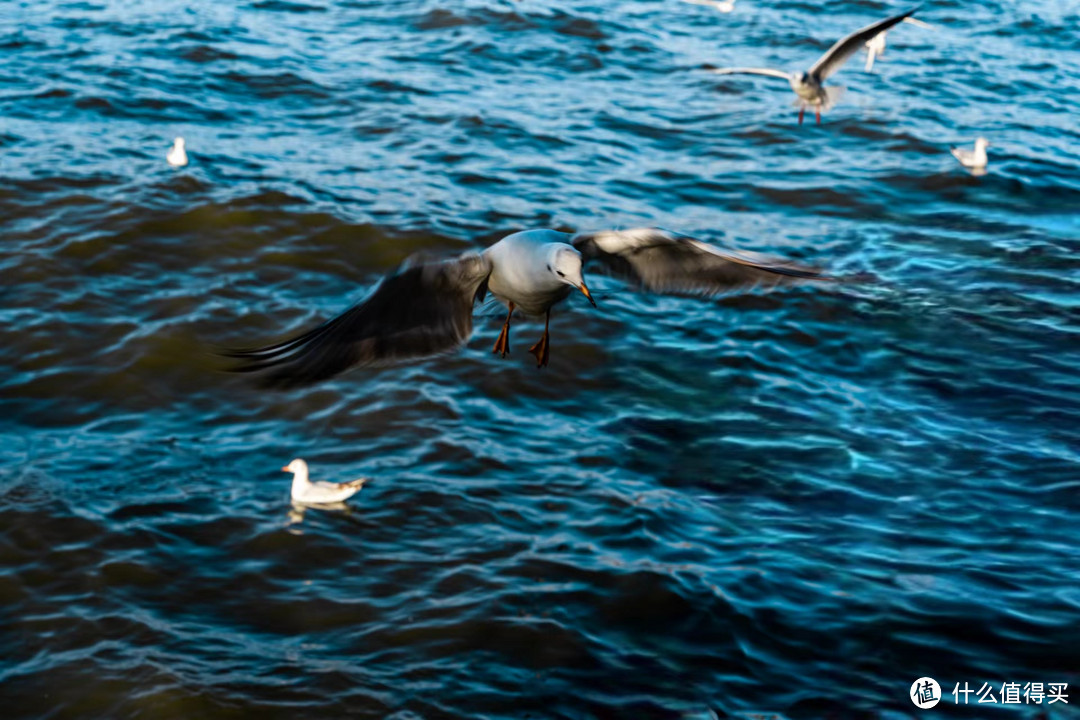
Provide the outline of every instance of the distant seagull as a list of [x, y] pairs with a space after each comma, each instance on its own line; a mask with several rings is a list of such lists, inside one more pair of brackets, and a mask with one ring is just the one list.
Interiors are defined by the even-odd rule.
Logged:
[[[876, 57], [883, 56], [886, 48], [886, 36], [888, 31], [882, 31], [865, 43], [867, 50], [867, 58], [865, 68], [865, 72], [871, 72]], [[912, 17], [906, 17], [903, 22], [912, 24], [926, 28], [933, 28], [934, 26]]]
[[798, 281], [832, 280], [819, 269], [792, 262], [726, 251], [693, 238], [651, 228], [574, 234], [542, 229], [512, 233], [481, 253], [470, 252], [448, 260], [407, 262], [403, 269], [386, 277], [366, 299], [345, 312], [306, 332], [270, 346], [225, 352], [226, 356], [243, 361], [233, 372], [269, 372], [262, 380], [265, 385], [291, 387], [327, 379], [353, 366], [379, 367], [457, 350], [471, 337], [473, 305], [489, 292], [509, 308], [493, 352], [504, 357], [509, 353], [510, 322], [514, 312], [545, 317], [544, 335], [530, 349], [540, 368], [548, 364], [550, 345], [548, 328], [551, 308], [577, 290], [596, 306], [582, 274], [583, 260], [593, 261], [647, 291], [708, 297], [757, 286], [769, 287]]
[[291, 489], [291, 497], [294, 502], [305, 504], [323, 505], [340, 503], [357, 493], [369, 478], [363, 478], [343, 483], [333, 483], [321, 481], [313, 482], [309, 481], [309, 471], [307, 463], [301, 459], [295, 459], [281, 470], [285, 472], [292, 472], [294, 476]]
[[875, 58], [884, 54], [886, 46], [886, 40], [887, 30], [876, 35], [866, 42], [867, 52], [867, 58], [865, 68], [865, 72], [871, 72], [874, 64]]
[[837, 70], [869, 40], [903, 20], [917, 11], [917, 7], [902, 14], [891, 17], [865, 27], [850, 34], [835, 43], [808, 71], [789, 73], [767, 68], [724, 68], [711, 70], [717, 74], [751, 74], [771, 76], [787, 80], [798, 97], [799, 115], [799, 124], [802, 124], [805, 108], [813, 105], [817, 122], [820, 123], [820, 112], [831, 108], [842, 94], [843, 88], [833, 86], [823, 87], [824, 81]]
[[952, 148], [951, 152], [963, 166], [970, 169], [974, 172], [984, 171], [988, 162], [986, 149], [989, 145], [988, 139], [982, 137], [978, 137], [975, 142], [973, 150], [962, 148]]
[[182, 167], [188, 165], [188, 158], [185, 149], [185, 142], [183, 137], [176, 137], [173, 144], [166, 157], [168, 163], [174, 167]]
[[736, 0], [684, 0], [684, 2], [711, 7], [723, 13], [731, 13], [734, 9]]

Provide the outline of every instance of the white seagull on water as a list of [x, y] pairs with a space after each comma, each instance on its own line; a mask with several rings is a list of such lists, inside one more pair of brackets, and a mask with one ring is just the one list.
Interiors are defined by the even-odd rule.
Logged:
[[508, 307], [507, 317], [492, 352], [504, 356], [509, 352], [510, 321], [515, 311], [546, 318], [543, 336], [530, 349], [540, 368], [548, 364], [550, 348], [549, 321], [551, 307], [577, 289], [595, 306], [582, 272], [583, 262], [592, 261], [647, 291], [707, 297], [755, 286], [770, 287], [791, 282], [832, 279], [815, 267], [754, 255], [727, 252], [693, 238], [653, 228], [574, 234], [542, 229], [513, 233], [480, 253], [471, 252], [443, 261], [407, 261], [401, 270], [386, 277], [365, 300], [319, 326], [278, 343], [258, 348], [228, 351], [224, 355], [241, 360], [234, 372], [266, 372], [262, 379], [265, 385], [284, 387], [297, 386], [329, 378], [353, 366], [383, 366], [460, 349], [471, 337], [473, 304], [490, 293]]
[[916, 12], [920, 8], [916, 7], [906, 12], [869, 25], [850, 34], [838, 41], [807, 71], [790, 73], [767, 68], [727, 68], [711, 69], [713, 73], [726, 75], [735, 74], [750, 74], [770, 76], [787, 80], [798, 97], [797, 104], [799, 108], [799, 125], [803, 122], [804, 111], [808, 105], [814, 108], [817, 122], [820, 123], [820, 113], [831, 108], [842, 94], [843, 88], [835, 86], [825, 87], [824, 82], [828, 77], [840, 69], [847, 60], [870, 40]]
[[340, 503], [359, 492], [363, 485], [370, 478], [361, 478], [353, 481], [342, 483], [333, 483], [322, 481], [313, 482], [309, 480], [309, 471], [307, 463], [298, 458], [291, 461], [289, 465], [282, 468], [283, 472], [290, 472], [294, 474], [291, 490], [291, 497], [294, 502], [311, 505], [324, 505]]
[[734, 9], [736, 0], [683, 0], [685, 2], [711, 7], [723, 13], [731, 13]]
[[188, 165], [188, 158], [185, 149], [185, 141], [183, 137], [176, 137], [173, 145], [167, 154], [166, 159], [169, 164], [174, 167], [182, 167]]
[[977, 171], [984, 170], [988, 162], [986, 148], [990, 145], [988, 141], [985, 137], [978, 137], [974, 144], [974, 149], [970, 150], [965, 148], [952, 148], [951, 152], [964, 167]]

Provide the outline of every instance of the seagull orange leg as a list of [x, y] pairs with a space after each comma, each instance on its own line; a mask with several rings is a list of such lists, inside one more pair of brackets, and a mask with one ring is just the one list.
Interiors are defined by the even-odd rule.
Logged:
[[804, 114], [805, 110], [805, 106], [801, 105], [799, 109], [798, 122], [800, 126], [803, 122]]
[[819, 106], [815, 108], [815, 115], [817, 124], [821, 124], [820, 106]]
[[548, 366], [549, 356], [549, 332], [550, 308], [547, 312], [545, 320], [545, 328], [544, 333], [539, 341], [532, 346], [529, 351], [537, 358], [537, 368]]
[[500, 354], [504, 358], [510, 352], [509, 343], [510, 320], [515, 307], [514, 302], [509, 302], [508, 307], [508, 313], [500, 334], [497, 339], [493, 347], [493, 354]]

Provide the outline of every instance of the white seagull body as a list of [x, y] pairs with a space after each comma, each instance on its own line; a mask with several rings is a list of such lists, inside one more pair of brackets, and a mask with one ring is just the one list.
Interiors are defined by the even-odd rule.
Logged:
[[508, 315], [492, 351], [505, 357], [509, 350], [510, 321], [515, 310], [545, 317], [544, 335], [530, 348], [540, 368], [548, 364], [550, 308], [578, 289], [595, 306], [582, 273], [583, 262], [594, 263], [645, 291], [708, 297], [758, 286], [769, 287], [796, 282], [832, 279], [816, 268], [784, 260], [726, 251], [695, 239], [652, 228], [572, 234], [548, 230], [531, 230], [511, 234], [480, 253], [470, 252], [442, 261], [407, 261], [400, 270], [389, 275], [360, 303], [313, 329], [268, 346], [228, 351], [225, 355], [242, 361], [233, 371], [263, 373], [262, 384], [288, 388], [324, 380], [354, 366], [369, 367], [385, 366], [454, 351], [465, 345], [471, 335], [473, 306], [490, 292], [508, 307]]
[[555, 303], [567, 297], [573, 288], [578, 288], [591, 300], [591, 296], [581, 276], [581, 254], [567, 241], [567, 234], [549, 230], [535, 230], [510, 234], [483, 253], [492, 265], [486, 288], [505, 305], [513, 304], [527, 314], [542, 315]]
[[166, 159], [169, 164], [174, 167], [182, 167], [188, 165], [188, 158], [185, 149], [185, 142], [183, 137], [175, 137], [174, 144], [167, 154]]
[[989, 145], [988, 140], [982, 136], [976, 139], [973, 150], [962, 148], [952, 148], [951, 152], [963, 166], [975, 170], [984, 170], [988, 162], [986, 149]]
[[490, 268], [486, 288], [501, 302], [508, 307], [508, 313], [501, 332], [492, 351], [505, 357], [509, 352], [509, 335], [510, 321], [515, 308], [520, 308], [526, 315], [545, 315], [545, 332], [539, 341], [530, 348], [540, 367], [547, 366], [549, 355], [549, 327], [550, 308], [567, 297], [573, 288], [578, 288], [595, 308], [595, 303], [582, 275], [582, 257], [580, 251], [567, 242], [567, 234], [549, 230], [534, 230], [511, 234], [484, 252]]
[[[884, 56], [886, 46], [886, 37], [888, 30], [881, 32], [866, 42], [867, 54], [867, 58], [865, 68], [865, 72], [871, 72], [876, 57]], [[926, 28], [934, 28], [931, 24], [922, 21], [912, 17], [905, 17], [903, 22], [912, 24]]]
[[736, 0], [683, 0], [686, 2], [711, 7], [722, 13], [731, 13], [734, 9]]
[[342, 483], [333, 483], [322, 481], [312, 482], [309, 478], [309, 470], [306, 462], [301, 459], [295, 459], [281, 470], [285, 472], [290, 472], [294, 474], [291, 490], [291, 497], [294, 502], [307, 505], [326, 505], [340, 503], [357, 493], [369, 478], [361, 478], [353, 481]]
[[838, 41], [807, 71], [789, 73], [768, 68], [722, 68], [710, 70], [717, 74], [749, 74], [769, 76], [787, 80], [798, 98], [799, 120], [801, 125], [806, 107], [814, 107], [817, 122], [820, 123], [820, 113], [836, 104], [844, 89], [836, 86], [824, 87], [824, 80], [840, 69], [847, 60], [869, 41], [914, 13], [918, 7], [909, 11], [872, 24], [853, 32]]

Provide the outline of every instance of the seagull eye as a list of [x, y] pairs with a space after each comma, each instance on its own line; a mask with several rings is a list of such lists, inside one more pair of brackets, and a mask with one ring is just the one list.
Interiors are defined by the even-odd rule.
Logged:
[[565, 274], [561, 271], [556, 271], [559, 277], [565, 277]]

